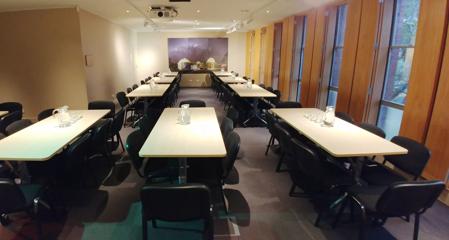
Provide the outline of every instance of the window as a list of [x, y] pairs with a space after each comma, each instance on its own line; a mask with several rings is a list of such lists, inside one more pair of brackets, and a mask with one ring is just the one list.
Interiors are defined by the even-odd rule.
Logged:
[[266, 61], [266, 54], [265, 54], [267, 50], [266, 47], [266, 38], [267, 36], [266, 32], [266, 28], [262, 28], [261, 32], [261, 36], [260, 55], [259, 74], [259, 83], [264, 84], [265, 82], [265, 76], [264, 72]]
[[272, 85], [273, 89], [277, 89], [278, 88], [279, 80], [280, 67], [281, 53], [282, 35], [283, 27], [282, 23], [276, 23], [274, 27], [274, 42], [273, 59], [273, 63], [272, 70], [273, 68], [272, 75]]
[[383, 90], [381, 96], [377, 124], [380, 127], [386, 132], [388, 138], [391, 138], [399, 133], [402, 118], [403, 110], [407, 94], [408, 85], [414, 52], [415, 42], [419, 12], [420, 0], [394, 0], [393, 13], [388, 51], [388, 59], [387, 59], [383, 85]]
[[301, 85], [303, 68], [304, 57], [304, 53], [306, 34], [307, 28], [306, 30], [307, 17], [303, 16], [300, 17], [296, 17], [295, 20], [294, 48], [293, 53], [292, 76], [290, 84], [290, 93], [289, 97], [290, 101], [295, 101], [300, 102]]
[[327, 106], [335, 106], [337, 98], [338, 92], [338, 88], [340, 73], [343, 52], [344, 42], [344, 36], [346, 27], [347, 5], [342, 5], [338, 7], [336, 17], [337, 17], [336, 21], [335, 32], [333, 47], [332, 59], [330, 75], [329, 83], [328, 87]]

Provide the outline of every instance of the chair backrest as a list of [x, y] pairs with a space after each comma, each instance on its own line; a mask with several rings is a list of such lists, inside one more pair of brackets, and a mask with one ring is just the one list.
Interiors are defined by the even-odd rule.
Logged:
[[87, 132], [70, 145], [65, 153], [67, 160], [73, 163], [75, 163], [79, 165], [82, 160], [87, 156], [90, 142], [91, 138], [91, 133]]
[[265, 118], [267, 123], [267, 127], [270, 133], [276, 138], [278, 138], [277, 137], [273, 131], [273, 128], [274, 124], [278, 122], [277, 118], [276, 118], [272, 112], [265, 110], [264, 109], [265, 114]]
[[40, 112], [37, 117], [38, 121], [40, 121], [51, 116], [52, 116], [54, 108], [48, 108], [50, 109], [46, 109]]
[[106, 110], [110, 110], [110, 112], [103, 118], [110, 118], [114, 117], [115, 113], [115, 104], [111, 101], [91, 101], [93, 102], [89, 102], [88, 107], [89, 110], [96, 110], [100, 109], [101, 110], [105, 109]]
[[289, 155], [290, 157], [291, 153], [292, 153], [290, 148], [291, 146], [290, 142], [292, 137], [288, 130], [283, 127], [280, 123], [277, 122], [273, 124], [273, 131], [275, 136], [278, 140], [281, 148], [284, 153]]
[[233, 132], [229, 133], [225, 140], [225, 145], [227, 153], [226, 157], [223, 158], [222, 166], [223, 172], [222, 177], [223, 175], [223, 179], [226, 179], [229, 175], [234, 165], [236, 158], [237, 160], [238, 153], [240, 149], [240, 145], [241, 141], [240, 137], [236, 132], [232, 131]]
[[203, 219], [205, 221], [206, 229], [213, 228], [213, 225], [211, 211], [211, 200], [210, 191], [208, 187], [202, 184], [192, 184], [170, 185], [148, 185], [143, 187], [141, 191], [142, 213], [142, 218], [145, 220], [151, 220], [156, 219], [166, 221], [186, 221]]
[[140, 171], [141, 168], [143, 164], [143, 158], [139, 156], [139, 152], [143, 145], [146, 139], [145, 135], [141, 132], [141, 131], [137, 130], [129, 134], [129, 135], [126, 141], [126, 145], [125, 147], [129, 157], [133, 165], [133, 166], [139, 175], [139, 176], [144, 177]]
[[4, 103], [0, 103], [0, 111], [8, 111], [9, 113], [13, 112], [18, 111], [22, 113], [23, 111], [23, 107], [21, 103], [15, 102], [2, 102]]
[[116, 95], [117, 100], [122, 108], [126, 107], [129, 103], [129, 100], [127, 96], [126, 98], [126, 93], [122, 91], [120, 93], [119, 91]]
[[2, 196], [0, 199], [0, 214], [6, 214], [12, 212], [13, 212], [22, 208], [26, 206], [26, 200], [24, 195], [20, 189], [12, 180], [6, 179], [1, 179], [0, 177], [0, 195]]
[[301, 103], [297, 102], [289, 101], [285, 101], [287, 102], [279, 102], [276, 104], [276, 108], [302, 108], [302, 107]]
[[12, 123], [6, 127], [5, 131], [7, 135], [11, 135], [31, 125], [33, 125], [32, 124], [31, 120], [25, 119], [21, 119], [23, 120], [19, 120]]
[[220, 125], [221, 132], [224, 139], [226, 139], [229, 133], [233, 131], [234, 127], [234, 123], [230, 118], [226, 117], [224, 117]]
[[92, 151], [102, 146], [105, 146], [106, 143], [108, 138], [108, 134], [110, 129], [112, 120], [110, 119], [103, 119], [96, 124], [94, 129], [92, 130], [91, 145], [90, 144]]
[[399, 182], [391, 185], [387, 189], [380, 197], [376, 205], [376, 210], [383, 215], [390, 217], [408, 216], [413, 213], [421, 214], [427, 209], [431, 207], [437, 199], [445, 187], [445, 184], [441, 181], [417, 181], [413, 182]]
[[144, 82], [146, 81], [142, 80], [140, 81], [141, 85], [144, 85], [146, 83]]
[[351, 123], [354, 123], [354, 119], [348, 114], [344, 112], [335, 112], [335, 116], [341, 119]]
[[404, 155], [385, 156], [385, 160], [393, 164], [394, 166], [407, 173], [413, 175], [415, 180], [420, 176], [428, 161], [431, 155], [430, 150], [424, 145], [412, 139], [406, 137], [398, 136], [394, 136], [390, 141], [394, 143], [407, 149], [408, 153]]
[[132, 87], [133, 91], [134, 90], [138, 88], [138, 85], [137, 84], [133, 84]]
[[265, 88], [265, 84], [261, 83], [259, 85], [260, 87]]
[[275, 90], [271, 87], [266, 87], [266, 91], [267, 90], [271, 92], [273, 92]]
[[6, 133], [6, 127], [10, 125], [12, 123], [16, 121], [21, 120], [22, 116], [22, 112], [16, 111], [6, 114], [0, 121], [0, 133]]
[[148, 136], [151, 132], [158, 120], [160, 115], [160, 110], [158, 109], [152, 108], [148, 108], [145, 115], [139, 120], [138, 124], [139, 130], [145, 135], [143, 136]]
[[380, 128], [374, 125], [367, 123], [361, 123], [359, 126], [364, 129], [380, 137], [385, 138], [386, 136], [385, 132]]
[[321, 160], [316, 152], [311, 148], [305, 144], [295, 139], [291, 140], [291, 148], [297, 163], [298, 168], [300, 169], [305, 179], [307, 179], [310, 184], [311, 185], [307, 186], [315, 189], [319, 189], [321, 185], [324, 173], [324, 167]]
[[112, 120], [111, 127], [111, 135], [114, 135], [119, 133], [123, 126], [124, 122], [125, 111], [124, 109], [120, 109], [115, 115]]
[[126, 91], [127, 93], [131, 93], [133, 90], [133, 89], [128, 87]]
[[234, 127], [236, 126], [239, 120], [239, 113], [237, 109], [235, 109], [232, 105], [228, 110], [226, 114], [226, 118], [227, 117], [233, 121], [234, 123]]
[[206, 103], [204, 101], [200, 100], [185, 100], [180, 102], [179, 106], [182, 106], [184, 104], [189, 104], [190, 107], [206, 107]]

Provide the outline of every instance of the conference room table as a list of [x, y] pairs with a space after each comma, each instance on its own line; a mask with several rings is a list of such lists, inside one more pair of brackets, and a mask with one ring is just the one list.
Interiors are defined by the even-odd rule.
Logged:
[[229, 77], [219, 77], [221, 81], [222, 81], [227, 84], [232, 84], [247, 83], [247, 80], [243, 79], [244, 78], [231, 76]]
[[161, 74], [163, 77], [176, 77], [178, 74], [178, 72], [165, 72]]
[[176, 76], [164, 76], [160, 77], [153, 77], [152, 80], [154, 80], [156, 84], [170, 84], [174, 81]]
[[247, 119], [242, 123], [245, 127], [252, 119], [256, 119], [260, 121], [266, 125], [266, 122], [262, 117], [259, 111], [258, 104], [258, 100], [261, 98], [274, 98], [278, 96], [275, 94], [257, 85], [252, 84], [250, 88], [247, 84], [230, 84], [228, 85], [239, 97], [243, 98], [248, 100], [252, 107], [252, 110], [249, 115]]
[[318, 121], [312, 121], [314, 115], [318, 119], [325, 114], [322, 110], [313, 108], [286, 108], [282, 109], [274, 108], [269, 110], [299, 132], [313, 142], [323, 150], [332, 156], [338, 158], [346, 158], [357, 159], [355, 168], [356, 174], [356, 180], [359, 181], [361, 170], [361, 166], [363, 166], [364, 157], [371, 156], [400, 155], [408, 153], [408, 150], [386, 139], [380, 137], [353, 124], [336, 117], [333, 126], [328, 126]]
[[224, 71], [214, 71], [214, 74], [218, 77], [230, 77], [234, 76], [232, 73]]
[[151, 86], [150, 84], [145, 84], [140, 86], [131, 92], [126, 95], [129, 98], [143, 98], [144, 100], [144, 113], [147, 113], [150, 99], [153, 99], [163, 97], [166, 92], [169, 88], [171, 84], [155, 84], [155, 86]]
[[6, 115], [7, 113], [8, 115], [8, 111], [0, 111], [0, 118]]
[[52, 116], [42, 120], [5, 138], [0, 141], [0, 159], [8, 161], [47, 161], [60, 152], [68, 145], [110, 112], [110, 110], [69, 110], [69, 113], [77, 119], [70, 126], [64, 127], [60, 127], [57, 118]]
[[205, 108], [189, 108], [191, 119], [189, 124], [181, 124], [178, 119], [180, 108], [165, 108], [153, 129], [139, 152], [139, 156], [146, 158], [178, 158], [179, 166], [179, 183], [185, 183], [187, 178], [187, 158], [214, 158], [225, 157], [227, 153], [214, 108], [207, 107]]

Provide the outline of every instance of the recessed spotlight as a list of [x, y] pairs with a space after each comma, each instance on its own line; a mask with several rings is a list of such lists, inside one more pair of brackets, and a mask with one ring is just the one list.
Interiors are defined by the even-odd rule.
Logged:
[[268, 8], [266, 11], [267, 14], [271, 12], [270, 11]]
[[127, 13], [128, 13], [132, 12], [129, 10], [124, 11]]
[[232, 20], [234, 23], [238, 21], [234, 19]]
[[202, 12], [198, 9], [198, 10], [195, 11], [198, 13]]

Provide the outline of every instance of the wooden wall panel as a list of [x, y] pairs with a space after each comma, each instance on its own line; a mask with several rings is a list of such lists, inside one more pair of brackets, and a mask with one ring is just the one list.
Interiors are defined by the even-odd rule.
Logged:
[[301, 87], [301, 103], [305, 106], [307, 102], [308, 94], [310, 86], [313, 54], [314, 46], [315, 30], [317, 11], [313, 10], [307, 13], [306, 34], [304, 53], [303, 66], [303, 73]]
[[444, 179], [449, 168], [449, 149], [446, 144], [449, 143], [449, 113], [447, 105], [449, 97], [449, 38], [446, 39], [446, 49], [444, 55], [444, 59], [436, 96], [432, 116], [426, 141], [426, 145], [431, 149], [432, 156], [425, 170], [424, 175], [426, 178], [433, 179]]
[[255, 82], [255, 83], [259, 83], [260, 62], [261, 46], [261, 29], [257, 29], [255, 32], [253, 45], [252, 60], [252, 71], [251, 69], [252, 74], [251, 75], [253, 80], [254, 78]]
[[421, 1], [421, 5], [416, 40], [414, 56], [410, 78], [406, 102], [401, 126], [400, 135], [409, 137], [419, 141], [424, 142], [429, 123], [438, 82], [442, 58], [443, 54], [441, 50], [444, 46], [447, 29], [447, 8], [448, 4], [447, 0], [433, 0], [429, 1]]
[[[357, 54], [357, 50], [359, 38], [359, 34], [362, 8], [362, 0], [351, 0], [347, 2], [347, 10], [346, 27], [342, 61], [340, 75], [339, 80], [338, 93], [336, 107], [336, 111], [348, 112], [349, 108], [352, 86]], [[363, 38], [362, 42], [366, 40]], [[373, 2], [378, 2], [376, 1], [370, 1]]]
[[315, 107], [317, 103], [318, 93], [320, 85], [322, 70], [323, 57], [325, 33], [326, 33], [326, 7], [322, 7], [317, 9], [316, 13], [315, 30], [313, 49], [312, 66], [311, 70], [309, 83], [308, 92], [303, 95], [307, 95], [307, 99], [303, 102], [305, 107]]
[[[363, 0], [361, 12], [360, 28], [359, 39], [362, 39], [358, 43], [354, 74], [351, 91], [347, 93], [350, 98], [348, 112], [356, 121], [360, 122], [364, 121], [364, 114], [368, 104], [369, 90], [374, 71], [376, 52], [375, 46], [378, 32], [379, 16], [381, 6], [378, 1], [367, 0]], [[341, 96], [344, 92], [339, 93]]]
[[251, 56], [252, 52], [251, 49], [252, 31], [250, 31], [246, 33], [246, 59], [245, 74], [243, 75], [248, 76], [249, 76], [251, 72]]
[[264, 77], [264, 81], [266, 86], [271, 86], [272, 84], [272, 70], [273, 60], [274, 40], [274, 24], [271, 24], [266, 27], [266, 35], [265, 33], [266, 41], [266, 52], [263, 54], [267, 54], [265, 56]]
[[279, 86], [278, 88], [281, 92], [281, 99], [287, 102], [289, 93], [290, 79], [292, 63], [293, 50], [294, 38], [294, 25], [295, 17], [291, 16], [283, 20], [282, 44], [281, 51], [280, 73], [279, 76]]

